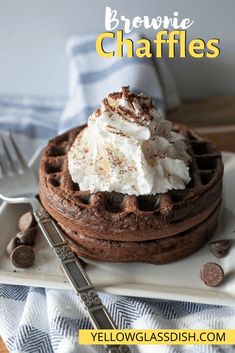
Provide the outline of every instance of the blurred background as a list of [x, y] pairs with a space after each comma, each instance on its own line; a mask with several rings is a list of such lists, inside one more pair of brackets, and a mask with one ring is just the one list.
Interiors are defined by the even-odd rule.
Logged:
[[[99, 33], [105, 30], [104, 23], [105, 5], [117, 9], [119, 15], [123, 14], [131, 18], [138, 15], [143, 16], [155, 17], [164, 15], [172, 16], [174, 11], [179, 11], [179, 17], [188, 17], [196, 21], [188, 31], [188, 39], [199, 37], [206, 40], [214, 37], [220, 39], [221, 55], [215, 59], [196, 59], [189, 57], [185, 59], [168, 59], [170, 69], [177, 83], [180, 95], [183, 99], [206, 97], [214, 95], [235, 95], [235, 64], [234, 27], [235, 1], [231, 0], [222, 1], [218, 0], [175, 0], [161, 1], [155, 0], [137, 1], [132, 0], [124, 1], [88, 0], [84, 1], [78, 0], [0, 0], [0, 93], [40, 95], [41, 96], [59, 96], [63, 97], [67, 95], [68, 75], [68, 64], [65, 52], [65, 43], [70, 36], [88, 33]], [[148, 30], [148, 35], [153, 35], [154, 31]]]

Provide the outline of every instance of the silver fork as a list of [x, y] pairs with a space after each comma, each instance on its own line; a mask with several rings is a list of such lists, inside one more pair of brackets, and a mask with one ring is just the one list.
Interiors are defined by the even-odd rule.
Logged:
[[[73, 253], [70, 248], [68, 243], [60, 229], [43, 207], [37, 197], [38, 189], [38, 184], [32, 172], [29, 168], [18, 147], [12, 135], [8, 132], [0, 134], [0, 142], [2, 146], [2, 154], [0, 148], [0, 167], [1, 171], [0, 180], [0, 198], [9, 203], [27, 203], [32, 207], [32, 211], [42, 233], [55, 253], [69, 281], [79, 296], [84, 307], [87, 311], [93, 326], [96, 329], [115, 329], [116, 327], [107, 310], [102, 303], [101, 300], [90, 279], [86, 273], [79, 259]], [[130, 353], [129, 347], [122, 345], [107, 346], [109, 353]]]

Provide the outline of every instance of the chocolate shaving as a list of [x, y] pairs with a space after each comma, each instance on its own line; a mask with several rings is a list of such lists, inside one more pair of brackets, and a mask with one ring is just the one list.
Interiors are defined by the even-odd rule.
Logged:
[[95, 116], [97, 117], [101, 115], [101, 111], [99, 107], [95, 112]]
[[113, 100], [120, 99], [122, 98], [122, 92], [115, 92], [111, 93], [107, 96], [110, 98], [115, 99]]
[[105, 110], [109, 111], [112, 110], [110, 111], [115, 111], [115, 108], [110, 105], [107, 98], [104, 98], [102, 101], [103, 105], [105, 106]]
[[128, 136], [126, 135], [122, 132], [114, 127], [113, 127], [109, 125], [107, 125], [106, 129], [110, 132], [114, 134], [119, 135], [123, 137]]

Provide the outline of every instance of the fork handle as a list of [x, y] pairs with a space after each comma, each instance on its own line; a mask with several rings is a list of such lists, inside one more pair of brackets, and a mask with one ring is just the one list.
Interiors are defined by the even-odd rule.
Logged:
[[[60, 229], [55, 222], [45, 210], [41, 207], [40, 211], [36, 210], [33, 213], [42, 233], [55, 253], [68, 279], [75, 290], [88, 314], [94, 328], [97, 329], [116, 329], [116, 326], [107, 310], [101, 300], [91, 281], [78, 258], [74, 254]], [[122, 345], [107, 346], [109, 353], [130, 353], [129, 347]]]

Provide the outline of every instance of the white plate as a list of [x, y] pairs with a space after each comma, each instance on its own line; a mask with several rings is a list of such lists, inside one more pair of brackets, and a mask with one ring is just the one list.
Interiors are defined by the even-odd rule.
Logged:
[[[227, 257], [218, 260], [208, 251], [208, 244], [188, 258], [166, 265], [153, 265], [140, 263], [126, 264], [114, 264], [89, 261], [87, 268], [88, 273], [98, 290], [110, 293], [131, 296], [180, 300], [213, 304], [235, 305], [235, 246], [234, 243]], [[4, 283], [67, 289], [71, 288], [64, 275], [52, 251], [42, 237], [38, 236], [36, 243], [36, 256], [35, 265], [28, 269], [15, 269], [5, 253], [5, 248], [10, 238], [14, 236], [19, 216], [28, 208], [24, 205], [9, 205], [3, 204], [0, 210], [1, 245], [0, 250], [0, 282]], [[235, 154], [225, 153], [223, 157], [225, 166], [224, 189], [224, 205], [219, 225], [213, 239], [226, 238], [235, 238]], [[207, 287], [200, 281], [199, 272], [202, 265], [209, 261], [218, 262], [223, 268], [226, 275], [224, 283], [216, 288]], [[37, 172], [38, 168], [39, 154], [36, 155], [32, 164], [33, 171]]]

